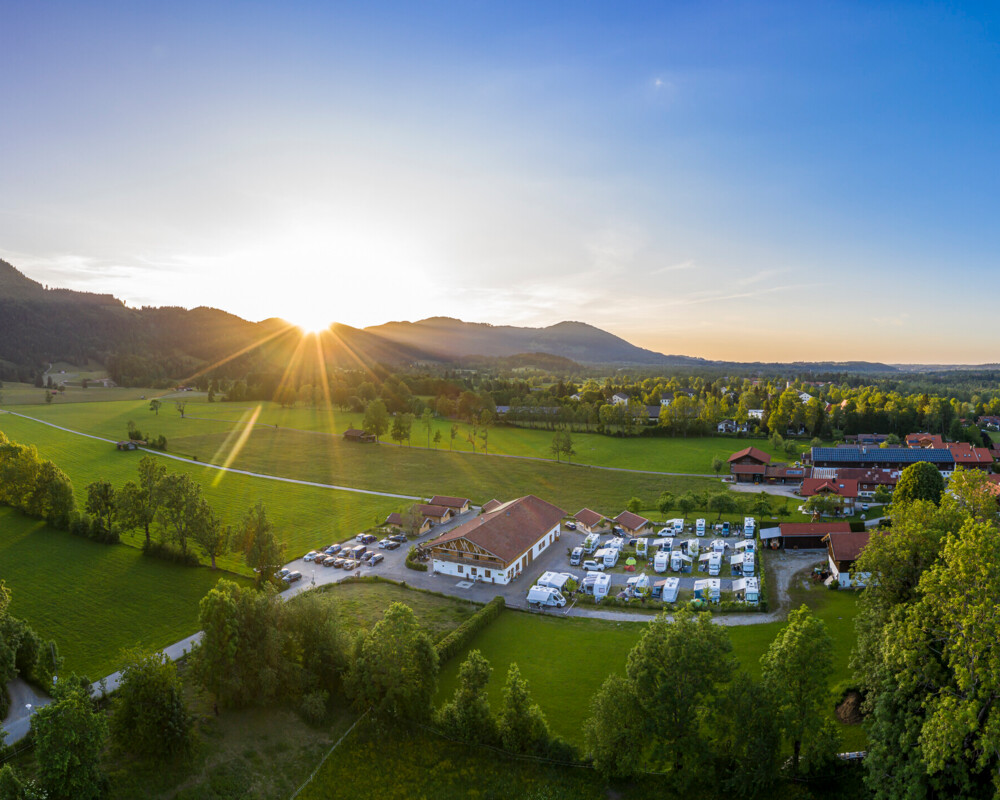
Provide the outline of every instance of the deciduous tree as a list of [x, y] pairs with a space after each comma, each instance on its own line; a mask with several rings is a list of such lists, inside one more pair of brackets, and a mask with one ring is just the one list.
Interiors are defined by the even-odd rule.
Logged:
[[263, 502], [259, 501], [244, 514], [236, 531], [235, 545], [243, 554], [246, 565], [255, 573], [255, 584], [258, 589], [268, 582], [274, 580], [274, 574], [281, 567], [284, 557], [284, 546], [276, 541], [273, 526], [267, 516]]
[[390, 419], [384, 401], [376, 399], [369, 402], [366, 407], [362, 426], [364, 431], [373, 435], [376, 437], [376, 441], [388, 431]]
[[636, 775], [641, 768], [640, 758], [641, 750], [635, 745], [645, 737], [645, 723], [640, 712], [640, 704], [631, 682], [620, 674], [612, 673], [604, 682], [600, 690], [592, 697], [590, 705], [590, 715], [584, 725], [584, 735], [588, 751], [598, 772], [610, 778], [627, 778]]
[[929, 462], [918, 462], [905, 468], [900, 476], [893, 494], [893, 505], [903, 505], [918, 500], [927, 500], [939, 505], [944, 489], [944, 480], [938, 468]]
[[468, 742], [493, 745], [499, 742], [499, 733], [497, 721], [493, 714], [489, 701], [487, 690], [492, 668], [479, 650], [472, 650], [459, 668], [459, 683], [452, 700], [443, 705], [436, 715], [436, 723], [449, 735]]
[[103, 795], [104, 778], [100, 768], [100, 757], [107, 735], [107, 723], [90, 696], [88, 684], [74, 676], [64, 677], [53, 689], [53, 703], [36, 709], [31, 719], [39, 779], [51, 800], [96, 800]]
[[110, 724], [112, 739], [123, 752], [155, 759], [171, 758], [188, 752], [191, 745], [191, 731], [192, 719], [186, 709], [175, 664], [161, 653], [137, 649], [125, 653], [118, 688], [113, 697]]

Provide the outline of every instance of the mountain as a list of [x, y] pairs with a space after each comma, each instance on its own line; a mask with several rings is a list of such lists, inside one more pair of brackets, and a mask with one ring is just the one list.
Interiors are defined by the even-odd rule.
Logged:
[[705, 360], [686, 356], [666, 355], [638, 347], [617, 336], [585, 323], [567, 321], [543, 328], [504, 326], [468, 322], [446, 317], [435, 317], [413, 322], [391, 322], [364, 329], [384, 339], [434, 354], [442, 360], [454, 360], [473, 356], [490, 357], [505, 357], [528, 353], [548, 353], [583, 364], [694, 366], [708, 364]]

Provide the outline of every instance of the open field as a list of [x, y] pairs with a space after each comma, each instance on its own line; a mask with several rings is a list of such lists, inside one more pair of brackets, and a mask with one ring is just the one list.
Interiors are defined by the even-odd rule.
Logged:
[[[174, 460], [165, 460], [168, 471], [186, 473], [203, 484], [207, 499], [227, 522], [235, 524], [248, 508], [259, 500], [266, 505], [270, 519], [275, 523], [278, 539], [287, 543], [290, 558], [319, 544], [342, 540], [383, 520], [387, 514], [402, 507], [405, 501], [279, 482], [215, 470]], [[16, 442], [35, 444], [42, 456], [53, 461], [71, 477], [80, 507], [85, 500], [85, 487], [92, 481], [105, 478], [119, 488], [126, 480], [134, 479], [141, 452], [119, 452], [112, 445], [65, 432], [8, 414], [0, 414], [0, 429]], [[237, 555], [219, 558], [219, 564], [228, 568], [246, 571]], [[129, 544], [141, 545], [140, 536], [126, 537]]]
[[238, 581], [237, 576], [204, 568], [182, 567], [142, 556], [136, 548], [103, 545], [49, 527], [8, 508], [0, 507], [0, 576], [12, 591], [11, 613], [27, 620], [43, 638], [55, 640], [65, 658], [64, 673], [76, 672], [97, 680], [117, 669], [120, 649], [140, 645], [160, 649], [197, 631], [198, 603], [222, 576]]
[[[78, 385], [69, 387], [63, 392], [57, 393], [51, 406], [106, 401], [138, 401], [142, 395], [149, 397], [152, 390], [140, 388], [127, 388], [121, 387], [107, 388], [92, 386], [85, 390]], [[42, 405], [50, 407], [45, 401], [45, 387], [40, 388], [28, 383], [5, 382], [0, 390], [0, 402], [6, 406], [29, 405]], [[97, 373], [83, 373], [84, 377], [95, 377]], [[53, 375], [53, 380], [65, 376]]]
[[[554, 731], [574, 743], [582, 743], [582, 725], [589, 712], [589, 700], [610, 673], [624, 670], [628, 653], [643, 633], [643, 623], [545, 617], [508, 610], [443, 668], [437, 699], [439, 703], [449, 698], [456, 688], [458, 669], [470, 649], [479, 649], [493, 666], [490, 690], [491, 700], [497, 708], [502, 700], [502, 689], [510, 662], [516, 662]], [[836, 647], [835, 668], [831, 687], [849, 679], [848, 659], [854, 642], [853, 618], [856, 612], [856, 596], [850, 593], [799, 587], [793, 593], [793, 603], [807, 602], [826, 623]], [[760, 674], [759, 660], [783, 623], [727, 627], [740, 667], [756, 676]], [[865, 741], [861, 728], [841, 726], [846, 749], [861, 749]]]
[[392, 583], [377, 581], [360, 581], [329, 584], [320, 587], [316, 590], [332, 603], [339, 622], [350, 633], [363, 629], [369, 629], [382, 619], [384, 613], [393, 602], [402, 602], [413, 610], [421, 627], [436, 641], [458, 626], [480, 609], [480, 605], [458, 598], [447, 597], [402, 587]]

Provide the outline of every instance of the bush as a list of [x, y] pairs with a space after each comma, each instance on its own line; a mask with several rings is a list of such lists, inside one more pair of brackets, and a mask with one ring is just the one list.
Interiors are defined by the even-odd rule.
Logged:
[[163, 543], [151, 541], [143, 544], [142, 550], [143, 554], [151, 557], [186, 566], [200, 566], [200, 561], [195, 553], [188, 551], [187, 553], [174, 549]]
[[405, 559], [405, 566], [416, 571], [424, 572], [428, 571], [428, 564], [420, 562], [416, 560], [416, 547], [412, 545]]
[[71, 534], [83, 537], [89, 537], [92, 523], [91, 519], [88, 514], [77, 513], [75, 511], [71, 518], [69, 526], [69, 530]]
[[505, 601], [502, 596], [498, 596], [438, 642], [436, 648], [438, 653], [439, 663], [443, 664], [469, 643], [476, 634], [496, 619], [505, 608]]
[[97, 542], [105, 544], [117, 544], [121, 541], [118, 532], [113, 529], [107, 529], [99, 518], [91, 518], [88, 534], [89, 538]]
[[300, 707], [300, 713], [304, 720], [310, 725], [319, 726], [324, 722], [327, 716], [327, 705], [329, 697], [329, 693], [324, 690], [318, 690], [304, 694]]
[[835, 579], [829, 585], [829, 589], [834, 590], [836, 590], [840, 588], [840, 584], [839, 580]]

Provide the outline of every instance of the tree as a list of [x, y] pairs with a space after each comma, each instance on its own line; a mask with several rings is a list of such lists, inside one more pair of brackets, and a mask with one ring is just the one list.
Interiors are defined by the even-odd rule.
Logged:
[[394, 602], [370, 632], [359, 633], [355, 641], [352, 663], [345, 680], [345, 688], [359, 710], [371, 709], [376, 718], [418, 723], [429, 716], [437, 679], [438, 659], [437, 651], [427, 633], [420, 627], [412, 610], [402, 603]]
[[123, 752], [156, 759], [171, 758], [188, 752], [192, 743], [191, 734], [192, 719], [186, 709], [175, 664], [161, 653], [137, 649], [125, 653], [118, 688], [113, 697], [110, 721], [111, 738]]
[[187, 402], [186, 400], [175, 400], [175, 407], [179, 413], [182, 419], [185, 418], [185, 414]]
[[504, 698], [499, 717], [500, 736], [504, 748], [515, 753], [537, 753], [545, 749], [550, 739], [548, 726], [543, 713], [538, 705], [532, 701], [526, 681], [521, 677], [517, 663], [512, 663], [508, 671], [507, 680], [503, 693]]
[[421, 416], [421, 422], [425, 429], [427, 434], [427, 446], [430, 450], [431, 434], [433, 426], [434, 415], [431, 409], [429, 408], [425, 408]]
[[726, 793], [742, 798], [761, 797], [776, 784], [780, 773], [781, 733], [774, 712], [776, 701], [768, 685], [754, 680], [752, 676], [744, 673], [735, 678], [722, 692], [717, 702], [709, 708], [708, 724], [718, 767], [724, 776], [721, 787]]
[[562, 438], [562, 432], [556, 432], [553, 436], [550, 446], [550, 450], [557, 459], [557, 463], [561, 461], [561, 456], [563, 451]]
[[284, 553], [284, 545], [276, 542], [273, 526], [267, 517], [265, 507], [259, 500], [242, 518], [235, 535], [235, 544], [244, 555], [244, 562], [255, 572], [255, 585], [259, 589], [268, 581], [274, 580], [274, 574], [283, 565]]
[[884, 485], [880, 485], [877, 486], [873, 496], [873, 502], [884, 505], [889, 504], [892, 500], [892, 492]]
[[45, 401], [48, 405], [52, 403], [54, 398], [54, 393], [49, 390], [46, 390], [45, 395]]
[[976, 469], [965, 469], [958, 466], [948, 481], [948, 491], [951, 496], [968, 516], [978, 521], [996, 521], [998, 509], [997, 496], [994, 492], [996, 484], [992, 483], [986, 473]]
[[145, 454], [140, 460], [138, 467], [139, 482], [127, 481], [118, 493], [117, 502], [119, 523], [126, 530], [143, 529], [147, 547], [150, 543], [150, 524], [154, 521], [160, 502], [158, 487], [166, 474], [166, 469], [158, 459]]
[[644, 721], [639, 711], [640, 706], [631, 682], [620, 674], [612, 673], [604, 682], [600, 690], [591, 699], [589, 716], [584, 725], [584, 735], [589, 754], [597, 771], [608, 778], [627, 778], [636, 775], [640, 771], [639, 750], [635, 744], [644, 737]]
[[843, 510], [843, 501], [841, 497], [831, 494], [825, 493], [811, 496], [807, 499], [803, 505], [804, 512], [812, 514], [814, 520], [822, 516], [836, 516]]
[[399, 444], [403, 441], [408, 438], [409, 432], [409, 427], [406, 423], [405, 417], [408, 415], [398, 414], [393, 419], [390, 434], [391, 438]]
[[296, 390], [289, 385], [285, 384], [278, 388], [273, 397], [274, 402], [277, 402], [282, 408], [293, 407], [298, 397]]
[[98, 711], [85, 682], [74, 675], [62, 678], [53, 690], [53, 702], [36, 710], [31, 719], [31, 728], [35, 737], [35, 755], [38, 766], [38, 778], [52, 800], [95, 800], [103, 795], [104, 777], [100, 769], [100, 757], [107, 735], [107, 723], [103, 715]]
[[206, 516], [212, 512], [202, 495], [202, 487], [187, 475], [177, 473], [165, 475], [159, 482], [158, 487], [159, 506], [156, 513], [162, 525], [166, 528], [171, 539], [179, 545], [182, 552], [186, 553], [188, 538], [202, 529], [206, 522]]
[[731, 492], [726, 490], [714, 493], [708, 498], [708, 511], [718, 511], [717, 520], [720, 520], [723, 513], [733, 513], [737, 507], [736, 499]]
[[724, 627], [712, 625], [710, 613], [694, 614], [686, 609], [675, 614], [673, 622], [664, 613], [648, 624], [639, 641], [628, 656], [626, 672], [633, 685], [658, 759], [672, 761], [674, 779], [684, 783], [694, 780], [697, 764], [704, 747], [699, 709], [709, 706], [719, 685], [728, 682], [733, 671], [732, 646]]
[[917, 462], [905, 468], [900, 476], [893, 494], [893, 505], [904, 505], [919, 499], [928, 500], [939, 505], [944, 489], [944, 480], [938, 468], [929, 462]]
[[808, 607], [804, 605], [790, 613], [787, 621], [761, 659], [763, 680], [775, 697], [774, 711], [783, 735], [792, 745], [793, 772], [798, 773], [801, 754], [804, 747], [810, 762], [826, 760], [834, 753], [829, 747], [836, 744], [835, 738], [831, 743], [826, 708], [830, 698], [829, 680], [833, 670], [833, 643], [822, 620], [813, 616]]
[[642, 508], [642, 502], [640, 498], [633, 496], [629, 500], [626, 504], [626, 510], [627, 510], [633, 513], [638, 513]]
[[116, 494], [111, 483], [104, 480], [98, 480], [86, 486], [87, 496], [85, 510], [99, 521], [104, 531], [111, 534], [116, 510]]
[[364, 431], [375, 436], [377, 442], [380, 437], [386, 433], [389, 428], [389, 416], [385, 404], [382, 400], [377, 399], [369, 402], [365, 410], [362, 426]]
[[433, 440], [435, 445], [439, 445], [442, 439], [441, 431], [437, 430], [434, 434]]
[[562, 448], [562, 453], [566, 456], [568, 461], [572, 464], [572, 458], [576, 453], [573, 443], [573, 439], [570, 430], [563, 431]]
[[150, 401], [149, 405], [149, 409], [154, 412], [157, 417], [162, 404], [160, 400], [155, 398]]
[[672, 493], [668, 491], [663, 491], [658, 499], [657, 508], [660, 513], [665, 516], [670, 513], [676, 503], [676, 499]]
[[750, 506], [750, 511], [761, 520], [766, 516], [769, 516], [771, 512], [770, 497], [766, 492], [762, 491], [755, 496]]
[[216, 570], [216, 557], [230, 551], [233, 537], [232, 529], [224, 524], [206, 502], [201, 509], [201, 513], [196, 526], [192, 532], [192, 537], [203, 551], [210, 558], [211, 568]]
[[457, 437], [459, 433], [459, 429], [457, 424], [452, 424], [450, 431], [450, 445], [449, 449], [452, 450], [454, 442]]
[[700, 505], [701, 501], [693, 492], [689, 491], [678, 497], [676, 504], [683, 517], [686, 517], [696, 508]]
[[714, 472], [715, 472], [716, 476], [719, 476], [726, 463], [719, 457], [717, 456], [712, 458], [711, 467]]
[[493, 669], [479, 650], [472, 650], [460, 667], [458, 683], [453, 699], [440, 708], [435, 721], [448, 735], [467, 742], [492, 745], [499, 741], [499, 730], [489, 702], [487, 687]]

